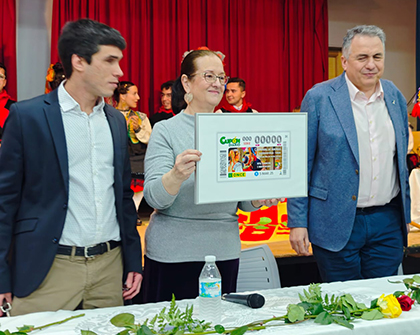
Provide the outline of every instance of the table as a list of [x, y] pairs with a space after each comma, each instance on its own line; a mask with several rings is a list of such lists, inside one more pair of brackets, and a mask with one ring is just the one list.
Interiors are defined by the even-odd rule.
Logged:
[[[0, 330], [16, 331], [15, 326], [32, 325], [38, 326], [67, 318], [74, 315], [85, 313], [84, 317], [80, 318], [36, 332], [41, 335], [52, 334], [74, 335], [79, 334], [81, 330], [91, 330], [101, 335], [116, 334], [123, 329], [112, 326], [108, 321], [114, 316], [123, 312], [132, 313], [136, 318], [136, 322], [140, 322], [157, 314], [164, 306], [168, 306], [169, 302], [128, 306], [81, 311], [64, 311], [35, 313], [17, 317], [5, 318], [0, 318]], [[324, 326], [316, 324], [312, 321], [306, 321], [299, 324], [274, 327], [260, 331], [251, 333], [255, 335], [278, 334], [302, 335], [309, 334], [325, 334], [335, 335], [340, 334], [367, 335], [378, 334], [383, 335], [406, 334], [417, 334], [420, 321], [420, 306], [415, 305], [410, 312], [403, 312], [399, 318], [393, 319], [385, 319], [374, 321], [356, 320], [353, 331], [335, 324]], [[222, 321], [223, 326], [239, 326], [253, 321], [270, 318], [274, 315], [280, 316], [285, 314], [287, 305], [298, 302], [297, 294], [302, 292], [304, 287], [299, 286], [295, 287], [260, 291], [266, 298], [266, 303], [264, 307], [254, 310], [244, 306], [222, 301], [223, 316]], [[412, 276], [393, 276], [393, 277], [322, 284], [322, 292], [330, 295], [349, 293], [358, 301], [369, 305], [370, 301], [378, 297], [382, 294], [389, 294], [395, 291], [404, 289], [403, 284], [390, 284], [387, 279], [396, 280]], [[198, 313], [198, 300], [179, 300], [178, 305], [184, 311], [186, 304], [194, 304], [194, 314]]]

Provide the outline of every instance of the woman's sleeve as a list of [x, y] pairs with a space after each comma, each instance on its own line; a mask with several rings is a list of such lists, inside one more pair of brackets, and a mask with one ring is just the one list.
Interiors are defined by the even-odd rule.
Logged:
[[145, 144], [148, 144], [149, 140], [151, 135], [152, 129], [150, 122], [150, 121], [145, 114], [142, 113], [141, 118], [140, 130], [139, 131], [134, 134], [136, 134], [136, 138], [141, 142]]
[[169, 132], [161, 123], [157, 123], [154, 128], [153, 133], [151, 136], [146, 153], [145, 162], [145, 173], [144, 196], [149, 205], [157, 209], [165, 209], [171, 206], [178, 195], [172, 195], [167, 192], [162, 183], [162, 176], [171, 170], [174, 166], [176, 157], [171, 144]]

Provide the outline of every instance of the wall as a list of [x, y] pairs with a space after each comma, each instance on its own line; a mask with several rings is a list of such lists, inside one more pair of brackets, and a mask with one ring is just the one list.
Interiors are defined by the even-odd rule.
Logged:
[[52, 0], [16, 0], [17, 8], [17, 78], [18, 100], [24, 100], [44, 93], [46, 72], [49, 66], [50, 56], [50, 39], [52, 6]]
[[[359, 24], [374, 24], [383, 28], [387, 35], [386, 54], [386, 65], [384, 77], [393, 81], [400, 89], [407, 99], [411, 98], [416, 89], [415, 78], [415, 36], [416, 0], [329, 0], [329, 45], [333, 47], [341, 47], [343, 37], [348, 29]], [[17, 61], [18, 69], [18, 100], [26, 99], [43, 93], [46, 73], [50, 60], [50, 36], [52, 8], [52, 0], [17, 0], [18, 21], [17, 36], [18, 57]]]
[[346, 33], [347, 29], [360, 24], [373, 24], [382, 28], [386, 34], [386, 56], [385, 69], [383, 78], [392, 80], [401, 91], [406, 99], [410, 99], [416, 91], [415, 72], [415, 40], [416, 18], [416, 0], [328, 0], [329, 24], [329, 47], [341, 47], [343, 37]]

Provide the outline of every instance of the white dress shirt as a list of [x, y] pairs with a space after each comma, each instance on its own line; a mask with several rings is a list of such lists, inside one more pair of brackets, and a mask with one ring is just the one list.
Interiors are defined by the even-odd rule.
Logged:
[[63, 245], [78, 246], [84, 247], [111, 240], [120, 241], [120, 233], [116, 215], [114, 186], [114, 154], [112, 134], [103, 108], [105, 104], [103, 99], [93, 108], [93, 112], [89, 115], [81, 110], [80, 105], [65, 91], [64, 82], [58, 87], [58, 98], [62, 116], [65, 133], [68, 158], [69, 178], [69, 196], [68, 209], [63, 231], [59, 243]]
[[357, 133], [360, 169], [359, 188], [357, 207], [381, 206], [387, 204], [399, 193], [400, 189], [397, 178], [396, 151], [396, 145], [394, 128], [387, 109], [384, 99], [384, 94], [381, 83], [378, 83], [375, 91], [369, 99], [350, 81], [346, 74], [345, 76], [350, 96]]

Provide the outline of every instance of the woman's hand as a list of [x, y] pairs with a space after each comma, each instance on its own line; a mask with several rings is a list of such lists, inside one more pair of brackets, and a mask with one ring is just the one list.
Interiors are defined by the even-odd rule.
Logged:
[[167, 173], [163, 175], [162, 180], [163, 185], [168, 193], [175, 196], [178, 192], [183, 182], [189, 178], [191, 174], [195, 171], [196, 167], [196, 162], [200, 160], [202, 154], [200, 151], [192, 149], [187, 149], [176, 157], [176, 160], [173, 168]]
[[270, 199], [254, 200], [251, 202], [254, 207], [258, 208], [264, 206], [270, 207], [276, 205], [280, 202], [284, 202], [285, 200], [285, 198], [278, 198], [276, 199]]
[[139, 130], [140, 127], [139, 122], [139, 118], [136, 114], [135, 116], [130, 116], [128, 120], [130, 121], [132, 128], [135, 132]]

